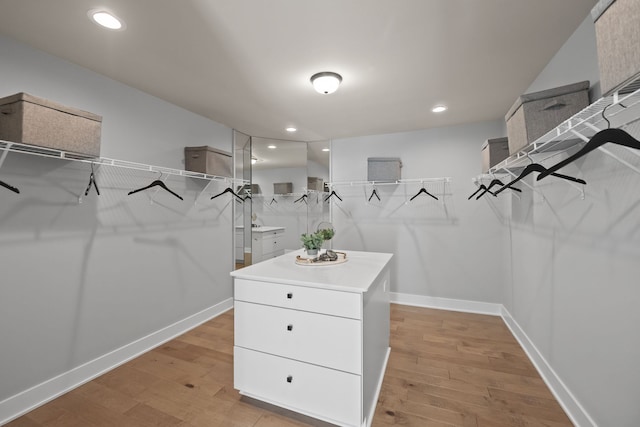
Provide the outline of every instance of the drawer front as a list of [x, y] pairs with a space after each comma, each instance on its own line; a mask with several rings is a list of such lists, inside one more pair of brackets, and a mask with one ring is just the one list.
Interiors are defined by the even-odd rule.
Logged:
[[280, 251], [283, 247], [282, 240], [282, 236], [272, 236], [263, 238], [262, 243], [262, 249], [264, 254]]
[[235, 278], [234, 285], [234, 296], [237, 300], [313, 312], [357, 319], [362, 319], [362, 306], [361, 300], [362, 295], [358, 293], [344, 292], [315, 288], [258, 281]]
[[361, 321], [351, 319], [238, 301], [234, 304], [235, 345], [242, 347], [353, 373], [361, 374], [362, 358]]
[[330, 422], [358, 426], [362, 425], [361, 382], [360, 376], [283, 358], [234, 346], [234, 388], [274, 404]]

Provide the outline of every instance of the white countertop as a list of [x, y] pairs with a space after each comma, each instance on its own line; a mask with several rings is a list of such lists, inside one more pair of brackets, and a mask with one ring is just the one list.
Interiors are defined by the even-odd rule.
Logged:
[[299, 265], [295, 263], [296, 255], [301, 255], [305, 252], [301, 249], [253, 265], [230, 272], [232, 277], [260, 281], [273, 282], [353, 292], [366, 292], [370, 286], [392, 258], [394, 254], [354, 251], [339, 251], [347, 253], [347, 262], [333, 265]]

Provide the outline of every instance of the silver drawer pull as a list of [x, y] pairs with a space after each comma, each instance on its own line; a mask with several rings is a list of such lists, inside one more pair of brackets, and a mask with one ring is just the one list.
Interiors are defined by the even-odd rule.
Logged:
[[293, 326], [294, 325], [290, 324], [287, 326], [287, 330], [289, 331], [292, 331], [293, 330]]
[[287, 297], [288, 299], [292, 299], [293, 295], [292, 293], [287, 293]]
[[290, 375], [288, 376], [287, 376], [286, 380], [288, 383], [292, 383], [293, 379], [294, 378]]

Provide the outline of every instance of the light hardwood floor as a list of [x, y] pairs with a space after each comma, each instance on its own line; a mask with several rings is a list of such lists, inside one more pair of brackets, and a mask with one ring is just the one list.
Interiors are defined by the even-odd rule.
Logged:
[[[507, 426], [571, 426], [571, 423], [501, 319], [497, 317], [397, 305], [391, 304], [391, 353], [373, 423], [377, 427], [395, 425], [423, 427], [438, 426], [490, 427]], [[178, 426], [183, 427], [287, 427], [325, 424], [243, 398], [233, 388], [233, 310], [224, 314], [9, 423], [8, 427]]]

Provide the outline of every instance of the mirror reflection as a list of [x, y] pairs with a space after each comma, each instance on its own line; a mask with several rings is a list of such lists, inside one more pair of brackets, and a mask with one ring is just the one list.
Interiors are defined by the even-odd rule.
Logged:
[[328, 141], [310, 142], [290, 141], [253, 137], [251, 147], [252, 190], [251, 253], [252, 264], [280, 255], [289, 250], [295, 250], [301, 248], [300, 235], [314, 229], [321, 221], [327, 221], [329, 217], [329, 204], [324, 202], [323, 195], [325, 184], [329, 178], [329, 151], [321, 151], [328, 148]]

